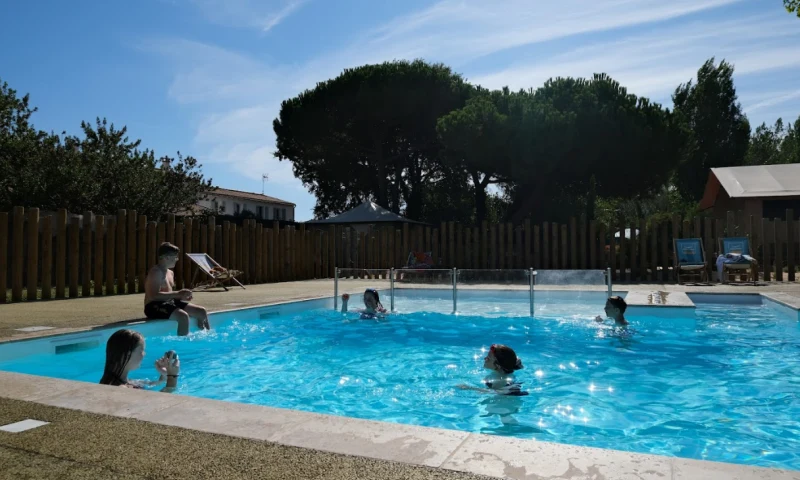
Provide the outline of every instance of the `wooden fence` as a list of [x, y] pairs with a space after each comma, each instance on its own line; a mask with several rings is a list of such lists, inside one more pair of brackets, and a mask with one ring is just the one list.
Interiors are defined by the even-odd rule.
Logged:
[[[746, 217], [740, 212], [729, 212], [726, 220], [698, 217], [684, 220], [677, 216], [663, 223], [642, 221], [609, 226], [573, 218], [568, 224], [485, 224], [478, 227], [446, 222], [437, 227], [404, 225], [402, 229], [376, 228], [360, 232], [348, 227], [332, 226], [323, 229], [259, 224], [254, 220], [245, 221], [241, 227], [225, 221], [219, 226], [213, 217], [201, 222], [187, 217], [180, 223], [170, 214], [165, 222], [153, 222], [133, 211], [120, 210], [115, 216], [71, 215], [65, 210], [43, 216], [36, 208], [15, 207], [12, 213], [0, 212], [0, 302], [135, 293], [141, 293], [147, 269], [156, 262], [156, 247], [165, 240], [174, 243], [184, 252], [207, 252], [225, 267], [244, 271], [242, 282], [248, 284], [334, 277], [334, 267], [366, 269], [404, 266], [410, 251], [431, 251], [435, 263], [443, 268], [507, 269], [518, 268], [557, 269], [611, 269], [615, 282], [674, 282], [673, 238], [701, 237], [712, 269], [719, 238], [726, 236], [750, 236], [754, 256], [759, 259], [762, 280], [795, 282], [800, 230], [791, 211], [787, 211], [786, 220]], [[183, 257], [175, 270], [177, 288], [188, 287], [197, 268]], [[613, 234], [630, 230], [630, 238]]]

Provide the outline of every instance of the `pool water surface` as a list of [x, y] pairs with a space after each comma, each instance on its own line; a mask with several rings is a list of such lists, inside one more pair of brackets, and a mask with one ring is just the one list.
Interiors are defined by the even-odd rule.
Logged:
[[[800, 470], [800, 326], [780, 311], [765, 304], [699, 304], [694, 317], [630, 317], [632, 334], [592, 321], [603, 310], [604, 294], [554, 294], [539, 298], [534, 319], [528, 316], [527, 291], [520, 295], [481, 293], [459, 298], [459, 315], [447, 314], [453, 302], [442, 292], [425, 295], [420, 293], [397, 297], [398, 312], [382, 320], [361, 320], [356, 313], [343, 314], [326, 307], [278, 315], [263, 315], [252, 309], [212, 316], [213, 330], [181, 338], [171, 335], [148, 335], [145, 362], [132, 378], [156, 377], [151, 363], [167, 349], [179, 351], [182, 367], [179, 394], [369, 419], [639, 452]], [[0, 359], [0, 370], [95, 382], [101, 377], [106, 336], [92, 348]], [[482, 369], [484, 355], [493, 342], [513, 347], [526, 367], [516, 374], [528, 396], [501, 396], [457, 388], [460, 384], [480, 387], [487, 372]]]

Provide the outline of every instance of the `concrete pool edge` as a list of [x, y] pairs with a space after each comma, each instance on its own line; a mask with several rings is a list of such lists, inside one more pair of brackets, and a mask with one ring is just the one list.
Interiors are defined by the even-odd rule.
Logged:
[[534, 477], [583, 478], [587, 475], [599, 478], [721, 478], [752, 479], [800, 479], [800, 472], [586, 447], [425, 427], [359, 419], [147, 391], [134, 390], [0, 371], [0, 382], [4, 387], [0, 396], [11, 399], [201, 431], [336, 453], [492, 476], [520, 479]]

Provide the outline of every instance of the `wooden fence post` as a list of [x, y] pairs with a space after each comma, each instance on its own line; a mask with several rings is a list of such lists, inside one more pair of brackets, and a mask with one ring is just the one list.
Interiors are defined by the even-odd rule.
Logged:
[[568, 228], [567, 224], [561, 224], [561, 263], [562, 269], [568, 269], [571, 267], [568, 263], [569, 257], [567, 249], [568, 241]]
[[578, 233], [577, 226], [577, 222], [575, 217], [571, 217], [569, 227], [569, 239], [570, 247], [569, 262], [570, 268], [574, 270], [578, 268], [578, 246], [577, 237]]
[[620, 273], [621, 277], [617, 275], [617, 263], [616, 259], [617, 255], [617, 244], [614, 226], [609, 225], [609, 229], [608, 233], [609, 237], [609, 266], [611, 270], [612, 279], [616, 280], [620, 278], [624, 278], [624, 272]]
[[105, 227], [105, 217], [101, 215], [97, 215], [95, 218], [94, 247], [94, 295], [99, 296], [103, 295], [103, 266], [105, 257], [104, 254]]
[[[172, 243], [180, 250], [182, 257], [185, 252], [184, 245], [184, 223], [175, 223], [172, 231], [173, 239]], [[179, 261], [179, 262], [174, 269], [174, 275], [175, 289], [179, 290], [184, 288], [184, 269], [185, 261]], [[166, 228], [169, 232], [169, 223]]]
[[252, 275], [250, 257], [249, 244], [249, 240], [251, 229], [250, 220], [247, 219], [242, 222], [241, 233], [243, 239], [241, 243], [241, 254], [242, 262], [240, 263], [241, 269], [244, 273], [242, 283], [247, 284], [252, 284]]
[[147, 217], [144, 215], [139, 215], [137, 218], [137, 265], [137, 271], [138, 285], [137, 292], [142, 294], [145, 290], [145, 280], [148, 267], [148, 260], [147, 247], [149, 239], [148, 234], [154, 237], [155, 233], [154, 230], [148, 231]]
[[778, 218], [774, 218], [775, 232], [774, 236], [775, 254], [775, 280], [779, 282], [783, 282], [783, 269], [784, 265], [783, 246], [786, 230], [786, 226], [784, 221]]
[[[255, 274], [254, 283], [264, 283], [263, 272], [263, 246], [262, 242], [263, 240], [263, 226], [259, 222], [256, 226], [255, 235]], [[205, 249], [201, 244], [201, 248], [205, 251]], [[204, 224], [201, 228], [205, 228]]]
[[127, 292], [131, 294], [136, 292], [137, 276], [137, 231], [138, 213], [134, 210], [127, 211], [127, 249], [126, 253], [127, 259], [127, 266], [126, 270], [127, 278]]
[[27, 240], [26, 244], [27, 248], [27, 295], [26, 300], [31, 301], [37, 299], [38, 269], [39, 241], [39, 208], [29, 208], [27, 214]]
[[[67, 210], [62, 208], [58, 210], [56, 217], [56, 231], [55, 278], [55, 283], [56, 287], [55, 298], [62, 299], [66, 297], [66, 286], [67, 244], [68, 240], [67, 231]], [[0, 252], [6, 252], [1, 247]], [[1, 293], [6, 291], [0, 288]]]
[[545, 269], [549, 269], [551, 264], [550, 262], [551, 254], [549, 245], [550, 243], [550, 239], [549, 222], [542, 222], [542, 257], [540, 265], [540, 268]]
[[164, 222], [157, 222], [156, 227], [156, 232], [155, 243], [154, 247], [151, 252], [153, 256], [152, 255], [151, 263], [158, 263], [158, 256], [157, 251], [161, 244], [167, 241], [166, 238], [166, 234], [167, 224]]
[[514, 266], [515, 262], [513, 262], [514, 248], [513, 225], [509, 221], [506, 225], [506, 240], [507, 244], [506, 253], [506, 259], [505, 264], [507, 269], [515, 268]]
[[532, 268], [534, 267], [532, 255], [532, 233], [531, 222], [530, 218], [526, 218], [523, 225], [524, 243], [524, 268]]
[[165, 238], [163, 241], [169, 242], [177, 245], [176, 240], [175, 233], [176, 223], [176, 219], [174, 214], [167, 214]]
[[639, 277], [640, 275], [639, 281], [643, 282], [647, 281], [648, 272], [647, 247], [647, 225], [646, 219], [642, 218], [639, 222], [639, 252], [638, 250], [639, 258], [639, 264], [640, 270]]
[[595, 220], [591, 220], [589, 223], [589, 236], [588, 240], [589, 266], [590, 269], [598, 269], [597, 257], [598, 253], [598, 244], [603, 242], [598, 242], [597, 233], [597, 226]]
[[614, 274], [614, 270], [613, 266], [610, 262], [610, 258], [606, 254], [606, 235], [605, 224], [599, 223], [597, 226], [597, 246], [598, 268], [604, 269], [611, 268], [612, 275]]
[[487, 268], [489, 264], [488, 255], [489, 244], [490, 244], [489, 238], [490, 234], [488, 222], [485, 220], [483, 220], [481, 226], [481, 237], [480, 264], [480, 268]]
[[409, 255], [410, 251], [410, 243], [409, 234], [410, 236], [409, 227], [409, 223], [404, 223], [402, 228], [403, 234], [402, 246], [404, 255]]
[[[157, 256], [156, 251], [158, 243], [157, 230], [158, 223], [154, 221], [147, 223], [147, 251], [144, 270], [143, 270], [145, 277], [151, 265], [154, 265]], [[144, 290], [144, 280], [142, 280], [142, 293]]]
[[22, 300], [23, 286], [24, 258], [24, 249], [25, 239], [24, 235], [25, 221], [25, 215], [24, 208], [16, 206], [13, 210], [13, 237], [12, 262], [11, 266], [12, 272], [12, 301], [17, 302]]
[[547, 252], [551, 255], [551, 269], [559, 269], [564, 267], [560, 264], [559, 249], [558, 236], [559, 230], [559, 226], [555, 221], [551, 225], [551, 245], [552, 249], [551, 252]]
[[118, 210], [116, 220], [115, 243], [116, 281], [116, 294], [124, 294], [126, 290], [126, 272], [127, 268], [126, 255], [126, 236], [127, 214], [125, 209]]
[[[76, 217], [71, 219], [69, 227], [69, 298], [77, 298], [78, 296], [80, 261], [80, 219]], [[90, 256], [90, 252], [86, 252], [86, 256]]]
[[650, 267], [650, 274], [648, 277], [648, 281], [655, 282], [657, 273], [658, 261], [658, 229], [656, 224], [651, 221], [648, 231], [650, 236], [651, 244]]
[[208, 239], [207, 243], [208, 255], [216, 259], [216, 219], [213, 215], [207, 218], [207, 225]]
[[105, 274], [105, 295], [115, 295], [115, 282], [116, 238], [117, 228], [116, 221], [109, 215], [106, 220], [106, 242], [105, 249], [106, 253], [105, 260], [105, 265], [106, 269]]
[[506, 243], [505, 242], [505, 230], [503, 224], [496, 225], [497, 231], [498, 250], [497, 257], [498, 255], [497, 269], [505, 269], [505, 260], [506, 259], [505, 250]]
[[580, 256], [580, 269], [588, 269], [587, 248], [587, 219], [585, 214], [582, 214], [580, 218], [579, 234], [580, 238], [579, 246]]
[[460, 222], [456, 223], [455, 242], [456, 248], [455, 261], [454, 265], [458, 268], [464, 268], [464, 258], [463, 235], [463, 227]]
[[8, 263], [9, 255], [8, 244], [9, 224], [8, 226], [9, 216], [7, 212], [0, 212], [0, 304], [7, 303], [7, 289]]
[[50, 216], [42, 217], [42, 236], [41, 247], [42, 251], [41, 278], [41, 299], [52, 299], [52, 268], [53, 260], [52, 256], [53, 248], [52, 222], [53, 220]]
[[762, 262], [763, 274], [763, 278], [765, 282], [769, 282], [771, 278], [771, 271], [770, 242], [772, 235], [770, 234], [775, 231], [770, 232], [770, 221], [766, 218], [762, 218], [761, 228], [762, 250], [762, 254], [763, 258]]
[[638, 220], [633, 220], [630, 224], [630, 238], [627, 242], [629, 249], [628, 259], [629, 261], [630, 273], [625, 277], [630, 281], [634, 281], [638, 275], [638, 241], [639, 233], [637, 233], [638, 224]]
[[192, 281], [192, 262], [186, 257], [186, 253], [195, 253], [195, 247], [193, 243], [194, 239], [193, 237], [194, 225], [193, 219], [184, 216], [183, 223], [183, 235], [184, 239], [182, 248], [181, 249], [180, 267], [183, 272], [183, 282], [184, 288], [190, 288], [189, 286]]

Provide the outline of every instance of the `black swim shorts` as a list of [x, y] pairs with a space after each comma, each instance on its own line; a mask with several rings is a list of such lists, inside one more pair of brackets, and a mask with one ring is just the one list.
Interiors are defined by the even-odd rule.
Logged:
[[145, 316], [149, 319], [169, 319], [172, 313], [177, 309], [183, 309], [189, 304], [178, 299], [171, 299], [173, 300], [161, 301], [155, 301], [147, 303], [144, 308]]

